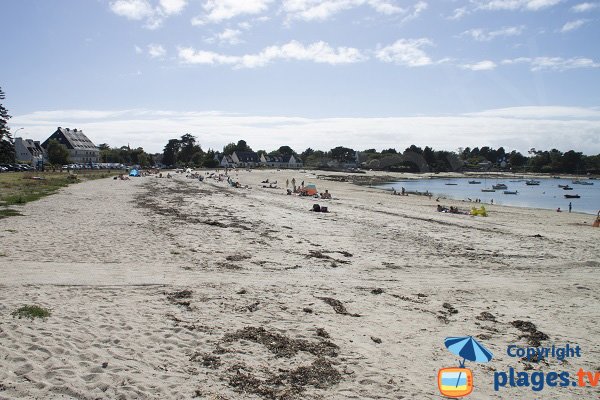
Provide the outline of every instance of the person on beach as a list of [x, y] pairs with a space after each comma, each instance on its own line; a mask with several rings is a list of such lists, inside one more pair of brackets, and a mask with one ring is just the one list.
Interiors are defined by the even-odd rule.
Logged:
[[568, 208], [570, 214], [572, 210], [572, 203], [570, 202]]
[[289, 186], [289, 179], [286, 179], [286, 190]]
[[293, 192], [296, 193], [296, 182], [295, 178], [292, 178], [291, 182], [293, 187]]

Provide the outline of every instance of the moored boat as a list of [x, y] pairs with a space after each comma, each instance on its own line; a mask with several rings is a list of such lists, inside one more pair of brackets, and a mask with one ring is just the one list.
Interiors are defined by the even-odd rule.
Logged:
[[565, 186], [563, 186], [562, 189], [565, 190], [573, 190], [573, 188], [567, 185]]
[[497, 190], [493, 189], [485, 188], [487, 189], [481, 189], [481, 192], [494, 192]]
[[595, 184], [593, 182], [589, 182], [580, 180], [573, 180], [572, 182], [573, 184], [586, 185], [591, 185]]
[[498, 184], [492, 185], [493, 189], [499, 190], [503, 190], [508, 188], [507, 185], [506, 185], [502, 183]]
[[477, 181], [473, 180], [472, 181], [468, 181], [469, 184], [481, 184], [481, 181]]
[[518, 194], [518, 191], [512, 191], [506, 190], [502, 193], [509, 195], [514, 195]]
[[577, 194], [573, 195], [565, 194], [564, 197], [570, 199], [577, 199], [581, 197], [581, 196]]
[[536, 180], [527, 180], [526, 183], [526, 185], [531, 186], [535, 186], [540, 185], [540, 181]]

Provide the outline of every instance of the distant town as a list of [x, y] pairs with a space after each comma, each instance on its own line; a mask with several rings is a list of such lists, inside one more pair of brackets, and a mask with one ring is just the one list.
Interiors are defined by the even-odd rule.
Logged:
[[514, 150], [509, 152], [501, 147], [497, 149], [489, 147], [460, 148], [456, 152], [435, 150], [427, 146], [423, 148], [413, 145], [400, 152], [393, 148], [380, 151], [369, 149], [360, 151], [341, 146], [325, 151], [308, 148], [299, 153], [286, 145], [272, 151], [261, 150], [255, 151], [243, 140], [227, 144], [222, 151], [209, 150], [204, 151], [194, 136], [188, 133], [177, 139], [169, 140], [162, 153], [150, 154], [140, 147], [134, 148], [129, 146], [111, 147], [106, 143], [95, 145], [81, 129], [58, 127], [44, 142], [20, 137], [14, 137], [14, 161], [10, 162], [5, 155], [0, 160], [0, 171], [53, 168], [80, 169], [120, 168], [126, 166], [169, 168], [187, 167], [204, 168], [266, 168], [289, 169], [312, 168], [338, 170], [355, 170], [366, 169], [402, 172], [497, 171], [505, 170], [518, 172], [596, 174], [600, 172], [600, 155], [590, 156], [571, 150], [564, 153], [555, 149], [548, 151], [530, 149], [526, 155]]

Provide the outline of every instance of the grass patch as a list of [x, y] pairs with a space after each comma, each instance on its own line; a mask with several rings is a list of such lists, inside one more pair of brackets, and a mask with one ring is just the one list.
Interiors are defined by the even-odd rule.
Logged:
[[[53, 194], [61, 188], [81, 181], [105, 178], [117, 175], [122, 171], [109, 172], [105, 171], [80, 171], [76, 174], [71, 174], [64, 172], [18, 172], [4, 173], [0, 174], [0, 203], [5, 206], [20, 205], [37, 200], [43, 197]], [[0, 213], [0, 218], [3, 217]]]
[[0, 219], [5, 218], [12, 216], [18, 216], [23, 215], [16, 210], [15, 210], [8, 208], [0, 208]]
[[36, 305], [27, 305], [19, 308], [10, 314], [14, 317], [18, 317], [19, 319], [24, 318], [34, 319], [37, 318], [48, 318], [51, 314], [50, 310]]

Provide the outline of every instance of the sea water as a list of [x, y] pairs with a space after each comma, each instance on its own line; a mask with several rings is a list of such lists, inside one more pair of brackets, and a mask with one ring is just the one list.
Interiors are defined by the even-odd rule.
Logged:
[[[600, 180], [592, 180], [582, 179], [594, 185], [587, 185], [573, 184], [571, 179], [539, 178], [539, 186], [528, 186], [525, 179], [511, 178], [492, 179], [476, 178], [432, 178], [428, 179], [404, 180], [376, 186], [378, 188], [389, 190], [395, 189], [400, 193], [402, 186], [407, 191], [430, 192], [435, 197], [443, 197], [460, 200], [473, 201], [480, 198], [482, 203], [490, 204], [492, 200], [494, 204], [510, 206], [551, 209], [555, 210], [558, 208], [567, 213], [570, 202], [572, 206], [572, 211], [592, 214], [596, 214], [600, 209]], [[507, 185], [508, 189], [500, 189], [493, 192], [480, 192], [485, 188], [491, 189], [494, 184], [503, 183]], [[577, 194], [582, 196], [578, 199], [568, 199], [563, 196], [566, 194], [573, 195]], [[574, 190], [565, 191], [557, 185], [569, 185]], [[504, 194], [504, 190], [517, 191], [517, 194]], [[482, 182], [479, 184], [468, 184], [473, 180]]]

